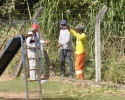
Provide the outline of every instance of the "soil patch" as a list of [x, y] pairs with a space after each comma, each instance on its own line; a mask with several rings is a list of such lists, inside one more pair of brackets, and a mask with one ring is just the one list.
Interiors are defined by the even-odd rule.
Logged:
[[[87, 80], [83, 80], [85, 81], [76, 79], [72, 78], [74, 79], [70, 78], [57, 76], [50, 76], [49, 79], [50, 81], [54, 81], [61, 82], [67, 84], [71, 84], [75, 85], [79, 87], [85, 87], [83, 88], [90, 87], [102, 87], [107, 86], [108, 88], [108, 86], [112, 87], [112, 85], [106, 84], [101, 84], [103, 83], [98, 84], [93, 81]], [[8, 93], [0, 92], [0, 100], [25, 100], [26, 98], [26, 94], [25, 92], [13, 93]], [[14, 76], [6, 73], [3, 73], [0, 78], [0, 81], [8, 81], [13, 80], [14, 77], [12, 77]], [[125, 94], [119, 94], [121, 93], [117, 94], [111, 93], [112, 94], [108, 93], [105, 93], [101, 95], [108, 95], [106, 96], [111, 95], [117, 96], [115, 95], [120, 96], [124, 96]], [[35, 94], [33, 95], [32, 96], [30, 100], [38, 100], [40, 99], [36, 98]], [[115, 85], [114, 87], [116, 87]]]

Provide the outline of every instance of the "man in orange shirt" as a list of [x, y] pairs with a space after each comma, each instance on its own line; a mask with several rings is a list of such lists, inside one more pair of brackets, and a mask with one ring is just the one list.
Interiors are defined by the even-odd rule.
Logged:
[[83, 34], [84, 30], [84, 26], [83, 25], [79, 25], [74, 28], [76, 29], [70, 29], [70, 33], [74, 36], [76, 37], [76, 53], [75, 51], [76, 56], [75, 67], [75, 71], [76, 77], [81, 79], [84, 80], [84, 64], [86, 56], [86, 49], [85, 51], [86, 43], [86, 36], [84, 32]]

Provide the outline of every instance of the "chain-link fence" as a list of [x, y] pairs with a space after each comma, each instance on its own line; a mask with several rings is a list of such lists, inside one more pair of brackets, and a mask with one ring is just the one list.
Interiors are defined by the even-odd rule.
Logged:
[[123, 22], [102, 22], [101, 29], [102, 29], [101, 32], [101, 52], [102, 56], [101, 54], [102, 62], [102, 75], [104, 76], [102, 76], [104, 80], [114, 81], [115, 83], [119, 82], [117, 83], [124, 83], [125, 81], [125, 68], [124, 57], [125, 59], [124, 52], [125, 54], [124, 50], [125, 38], [124, 39], [125, 29], [125, 23]]
[[[101, 33], [101, 61], [102, 59], [101, 66], [101, 72], [102, 80], [107, 81], [112, 81], [116, 83], [124, 83], [125, 81], [125, 65], [124, 61], [125, 57], [124, 55], [125, 51], [124, 46], [125, 40], [124, 36], [125, 32], [125, 23], [123, 22], [108, 22], [102, 21], [101, 24], [100, 28], [101, 30], [100, 35]], [[95, 20], [94, 18], [88, 21], [86, 20], [84, 24], [85, 26], [85, 32], [87, 37], [86, 50], [87, 55], [85, 63], [85, 69], [84, 74], [85, 72], [85, 79], [95, 79], [95, 37], [94, 33], [95, 25]], [[45, 45], [45, 47], [47, 51], [53, 68], [56, 75], [60, 75], [60, 64], [59, 51], [57, 47], [59, 34], [58, 21], [55, 26], [57, 26], [57, 28], [54, 28], [51, 33], [53, 34], [48, 34], [44, 31], [46, 33], [41, 32], [41, 35], [44, 40], [48, 39], [51, 40], [51, 43], [47, 45]], [[6, 36], [8, 41], [12, 36], [14, 36], [20, 34], [27, 33], [30, 27], [31, 23], [25, 23], [25, 27], [21, 28], [24, 23], [21, 23], [23, 22], [13, 24], [13, 25], [9, 31], [7, 37], [6, 34], [10, 24], [5, 20], [1, 20], [0, 25], [1, 29], [0, 30], [0, 46], [2, 46], [2, 48], [0, 49], [1, 53], [7, 43], [3, 41], [6, 40]], [[72, 53], [73, 65], [75, 61], [75, 39], [73, 36], [73, 46]], [[18, 54], [17, 54], [13, 61], [15, 62], [10, 64], [9, 66], [15, 68], [14, 66], [15, 66], [19, 59], [16, 59], [19, 57]], [[46, 71], [47, 66], [45, 63], [44, 58], [43, 60], [43, 64], [45, 68], [45, 73], [48, 73], [48, 71]], [[66, 63], [67, 75], [69, 72], [69, 66], [66, 61]], [[77, 24], [73, 21], [69, 21], [69, 26], [71, 26], [70, 23], [75, 23], [71, 25], [73, 26]], [[3, 45], [4, 42], [4, 46], [1, 45]]]
[[[125, 30], [125, 23], [123, 22], [110, 22], [102, 21], [101, 24], [100, 28], [101, 30], [100, 35], [101, 33], [101, 61], [102, 59], [101, 66], [101, 73], [102, 81], [111, 81], [117, 83], [124, 83], [125, 76], [124, 72], [125, 74], [124, 55], [124, 44], [125, 40], [124, 36]], [[87, 55], [85, 63], [85, 72], [84, 70], [85, 75], [85, 79], [95, 79], [95, 32], [95, 22], [93, 18], [92, 20], [88, 21], [87, 21], [84, 23], [86, 31], [85, 32], [87, 36], [87, 42], [86, 51]], [[54, 36], [51, 44], [48, 46], [47, 45], [49, 56], [50, 54], [50, 58], [56, 73], [59, 74], [60, 66], [59, 52], [56, 46], [57, 44], [59, 33], [58, 31], [56, 38]], [[75, 62], [75, 40], [73, 37], [73, 49], [72, 54], [73, 62]], [[68, 64], [66, 67], [69, 68]], [[69, 23], [73, 23], [72, 21]], [[57, 70], [58, 68], [59, 70]]]

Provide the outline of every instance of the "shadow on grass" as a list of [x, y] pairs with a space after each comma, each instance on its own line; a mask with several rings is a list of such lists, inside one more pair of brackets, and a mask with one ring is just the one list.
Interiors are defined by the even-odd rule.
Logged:
[[[43, 100], [79, 100], [81, 99], [73, 98], [43, 98]], [[27, 100], [23, 98], [12, 98], [0, 97], [0, 100]], [[38, 98], [34, 99], [36, 98], [31, 98], [28, 100], [41, 100]]]

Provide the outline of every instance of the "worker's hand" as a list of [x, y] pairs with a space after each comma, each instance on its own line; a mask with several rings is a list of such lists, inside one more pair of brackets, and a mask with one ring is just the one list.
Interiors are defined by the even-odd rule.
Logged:
[[77, 31], [77, 29], [75, 28], [72, 29], [75, 31]]
[[79, 30], [75, 28], [72, 29], [77, 33], [79, 33]]
[[63, 26], [63, 29], [68, 29], [68, 27], [67, 26]]
[[47, 40], [43, 43], [48, 44], [50, 43], [50, 40]]
[[62, 46], [62, 44], [60, 42], [57, 46], [58, 48]]

